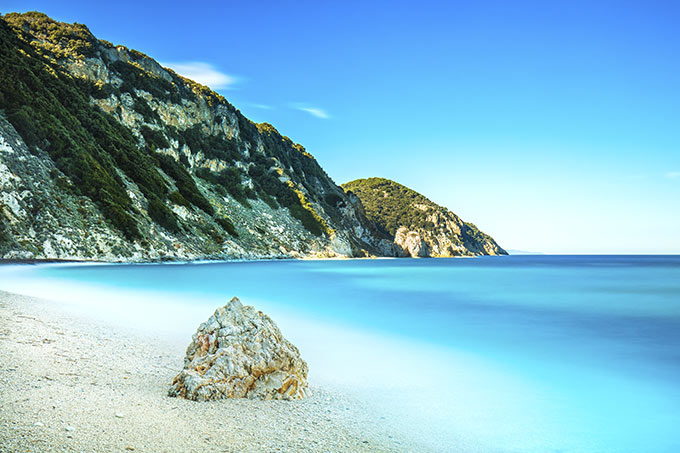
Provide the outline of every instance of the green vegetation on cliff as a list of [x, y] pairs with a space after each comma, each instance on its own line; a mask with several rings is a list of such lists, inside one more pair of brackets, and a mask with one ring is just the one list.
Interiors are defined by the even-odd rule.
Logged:
[[[252, 123], [220, 95], [167, 69], [139, 52], [96, 39], [84, 25], [59, 23], [38, 12], [0, 16], [0, 131], [4, 143], [11, 143], [12, 151], [3, 155], [4, 188], [13, 200], [0, 204], [0, 241], [13, 256], [129, 256], [222, 257], [229, 253], [250, 256], [304, 253], [369, 255], [401, 253], [395, 233], [402, 226], [424, 233], [425, 242], [445, 236], [439, 247], [421, 247], [421, 251], [434, 250], [438, 255], [494, 253], [501, 249], [478, 229], [402, 185], [376, 178], [348, 183], [345, 187], [358, 195], [366, 209], [334, 183], [310, 153], [267, 123]], [[23, 181], [41, 188], [24, 198]], [[67, 233], [69, 242], [55, 236], [62, 231]]]
[[408, 248], [409, 244], [404, 237], [396, 238], [398, 228], [405, 227], [408, 232], [415, 232], [420, 239], [412, 238], [410, 254], [414, 251], [413, 246], [421, 250], [429, 249], [426, 256], [449, 256], [491, 254], [506, 254], [490, 236], [482, 232], [473, 224], [464, 222], [457, 216], [447, 209], [437, 205], [422, 195], [402, 185], [390, 180], [381, 178], [369, 178], [356, 180], [343, 184], [343, 188], [359, 197], [364, 207], [367, 217], [391, 235], [395, 240]]
[[[246, 207], [250, 207], [249, 200], [260, 198], [273, 208], [285, 207], [309, 231], [316, 235], [330, 234], [331, 230], [308, 198], [316, 189], [312, 184], [325, 175], [312, 156], [268, 124], [256, 125], [238, 112], [220, 95], [159, 65], [141, 53], [96, 39], [84, 25], [60, 23], [37, 11], [23, 14], [11, 13], [0, 17], [0, 108], [34, 153], [45, 151], [64, 175], [73, 182], [76, 191], [94, 201], [111, 224], [131, 240], [140, 239], [139, 220], [143, 214], [130, 198], [124, 178], [136, 184], [148, 202], [147, 213], [153, 221], [174, 233], [181, 233], [180, 221], [169, 207], [174, 204], [189, 208], [196, 207], [212, 216], [216, 210], [198, 187], [192, 174], [210, 182], [217, 194], [230, 195]], [[142, 91], [154, 102], [169, 102], [181, 106], [183, 101], [201, 99], [212, 108], [225, 108], [236, 116], [240, 135], [235, 137], [199, 124], [182, 129], [163, 122]], [[143, 124], [135, 130], [121, 120], [120, 108], [105, 112], [93, 100], [119, 100], [132, 98], [132, 110], [143, 117]], [[186, 147], [195, 155], [199, 154], [232, 166], [215, 171], [202, 167], [191, 170], [186, 155], [179, 153], [179, 160], [156, 151]], [[97, 59], [105, 64], [110, 77], [95, 81], [72, 75], [64, 62], [80, 62], [84, 64]], [[296, 181], [282, 182], [274, 167], [292, 169]], [[221, 224], [233, 237], [236, 233], [231, 221], [222, 217]], [[322, 199], [311, 199], [332, 214], [338, 213]], [[254, 152], [244, 156], [245, 149], [261, 149], [265, 153]], [[214, 120], [219, 124], [225, 118], [217, 115]]]
[[[420, 228], [431, 231], [434, 227], [432, 222], [427, 220], [427, 214], [433, 211], [436, 205], [422, 195], [398, 183], [387, 179], [374, 177], [372, 178], [355, 180], [341, 185], [346, 191], [350, 191], [358, 196], [363, 204], [368, 218], [386, 230], [393, 237], [400, 226], [405, 226], [409, 228]], [[418, 209], [413, 206], [418, 205], [425, 209]]]
[[[90, 105], [88, 97], [84, 94], [82, 83], [63, 71], [49, 56], [43, 55], [30, 45], [31, 38], [20, 27], [12, 28], [4, 19], [0, 21], [0, 106], [6, 113], [9, 120], [32, 149], [43, 148], [48, 153], [59, 169], [71, 179], [79, 192], [95, 201], [109, 221], [130, 239], [139, 237], [137, 226], [131, 214], [131, 203], [122, 181], [114, 169], [117, 162], [121, 168], [130, 170], [134, 179], [138, 179], [149, 192], [164, 195], [163, 188], [159, 186], [160, 175], [153, 174], [150, 162], [137, 149], [128, 131], [98, 109]], [[67, 48], [73, 51], [89, 47], [82, 44], [90, 42], [83, 39], [84, 29], [77, 27], [74, 37], [66, 32], [58, 33], [59, 27], [48, 30], [55, 39], [67, 40]], [[7, 15], [6, 20], [10, 21], [19, 15]], [[37, 18], [37, 22], [42, 23], [42, 16], [29, 15]]]

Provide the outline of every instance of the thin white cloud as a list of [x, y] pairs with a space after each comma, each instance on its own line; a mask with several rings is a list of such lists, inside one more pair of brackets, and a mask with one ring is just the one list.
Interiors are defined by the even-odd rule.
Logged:
[[291, 104], [291, 108], [298, 110], [303, 111], [315, 117], [322, 119], [329, 119], [330, 115], [325, 111], [323, 109], [303, 104]]
[[666, 177], [670, 179], [680, 179], [680, 171], [671, 171], [667, 173], [666, 172]]
[[236, 77], [219, 71], [211, 64], [203, 62], [161, 62], [161, 65], [172, 69], [179, 74], [185, 77], [207, 86], [213, 89], [226, 89], [231, 88], [239, 81]]
[[249, 105], [254, 108], [265, 110], [273, 110], [274, 108], [274, 107], [270, 105], [254, 103], [250, 103]]

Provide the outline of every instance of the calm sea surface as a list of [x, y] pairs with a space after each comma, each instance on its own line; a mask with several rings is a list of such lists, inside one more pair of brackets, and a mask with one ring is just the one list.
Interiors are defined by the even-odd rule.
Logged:
[[126, 325], [136, 326], [187, 343], [196, 326], [233, 295], [271, 315], [309, 364], [312, 385], [335, 386], [360, 398], [386, 428], [428, 449], [448, 451], [680, 452], [680, 256], [512, 256], [466, 259], [287, 261], [146, 265], [49, 265], [0, 267], [0, 289], [63, 300], [75, 308]]

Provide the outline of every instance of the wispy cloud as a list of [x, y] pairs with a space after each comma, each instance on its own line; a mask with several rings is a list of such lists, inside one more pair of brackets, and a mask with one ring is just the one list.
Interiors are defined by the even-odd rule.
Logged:
[[254, 103], [250, 103], [249, 106], [255, 108], [265, 110], [273, 110], [274, 108], [274, 107], [270, 105]]
[[290, 107], [297, 110], [303, 111], [315, 117], [322, 119], [329, 119], [330, 115], [326, 111], [322, 109], [317, 107], [313, 107], [305, 104], [294, 103], [290, 105]]
[[204, 62], [161, 62], [161, 65], [172, 69], [179, 74], [195, 81], [201, 84], [208, 86], [213, 89], [228, 89], [238, 82], [238, 78], [234, 76], [221, 72], [212, 65]]
[[680, 171], [671, 171], [666, 173], [666, 177], [670, 179], [680, 179]]

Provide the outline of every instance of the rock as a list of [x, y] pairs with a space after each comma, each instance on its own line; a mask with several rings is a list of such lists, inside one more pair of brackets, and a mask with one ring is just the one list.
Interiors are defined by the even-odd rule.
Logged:
[[394, 242], [402, 248], [406, 253], [412, 257], [426, 257], [430, 256], [430, 251], [428, 245], [417, 231], [410, 231], [405, 227], [400, 227], [396, 232]]
[[187, 349], [184, 367], [174, 379], [168, 394], [197, 401], [203, 401], [226, 398], [273, 399], [300, 399], [308, 394], [307, 374], [308, 370], [307, 364], [302, 360], [298, 349], [284, 338], [277, 326], [268, 316], [250, 306], [243, 306], [235, 296], [228, 304], [220, 308], [205, 322], [200, 325]]

